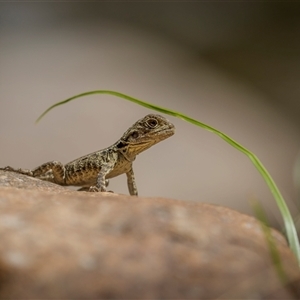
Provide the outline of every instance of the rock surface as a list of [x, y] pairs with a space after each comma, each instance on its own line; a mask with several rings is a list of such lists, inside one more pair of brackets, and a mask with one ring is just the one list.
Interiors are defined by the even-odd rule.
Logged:
[[158, 299], [182, 298], [205, 299], [213, 298], [242, 299], [296, 299], [300, 297], [299, 286], [299, 269], [295, 258], [288, 247], [284, 237], [278, 232], [272, 229], [272, 234], [279, 252], [283, 269], [288, 280], [284, 285], [271, 259], [269, 249], [259, 223], [253, 218], [224, 207], [198, 203], [191, 203], [169, 199], [133, 197], [108, 193], [91, 193], [71, 191], [66, 188], [10, 172], [0, 171], [0, 299], [75, 299], [125, 299]]

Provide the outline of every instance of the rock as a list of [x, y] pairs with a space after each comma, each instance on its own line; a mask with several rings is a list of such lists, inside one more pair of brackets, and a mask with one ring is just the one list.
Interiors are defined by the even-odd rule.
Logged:
[[[222, 298], [233, 299], [296, 299], [300, 297], [299, 286], [300, 275], [298, 265], [283, 236], [275, 230], [271, 230], [276, 247], [279, 252], [286, 279], [281, 279], [271, 258], [268, 246], [260, 225], [254, 218], [224, 207], [169, 199], [133, 197], [108, 193], [91, 193], [72, 191], [53, 184], [37, 180], [18, 174], [0, 171], [0, 299], [59, 299], [105, 299], [110, 298], [121, 299], [168, 299], [173, 298], [196, 299]], [[4, 187], [6, 181], [12, 187]]]
[[14, 187], [20, 189], [31, 189], [43, 191], [48, 191], [57, 192], [68, 191], [70, 190], [65, 187], [59, 186], [59, 185], [44, 181], [31, 177], [16, 173], [0, 170], [0, 187]]

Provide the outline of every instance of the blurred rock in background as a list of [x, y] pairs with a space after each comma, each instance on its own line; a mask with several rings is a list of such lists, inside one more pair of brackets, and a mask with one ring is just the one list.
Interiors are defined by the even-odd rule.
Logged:
[[[300, 3], [230, 3], [226, 2], [210, 3], [136, 3], [12, 3], [0, 3], [1, 48], [0, 57], [0, 131], [1, 147], [0, 166], [31, 168], [51, 160], [58, 160], [66, 163], [78, 157], [108, 146], [116, 141], [129, 126], [150, 111], [111, 96], [95, 96], [79, 100], [54, 110], [37, 125], [33, 122], [47, 108], [54, 103], [79, 93], [97, 89], [115, 90], [184, 113], [223, 131], [256, 154], [269, 171], [288, 202], [293, 214], [297, 214], [298, 194], [293, 178], [294, 168], [300, 146], [300, 81]], [[266, 185], [247, 157], [240, 153], [212, 134], [171, 117], [177, 128], [176, 136], [142, 154], [135, 163], [135, 170], [140, 196], [157, 196], [215, 203], [234, 208], [242, 212], [253, 213], [249, 201], [256, 199], [266, 207], [273, 224], [281, 225], [281, 219], [271, 194]], [[110, 188], [117, 192], [127, 193], [125, 176], [111, 181]]]

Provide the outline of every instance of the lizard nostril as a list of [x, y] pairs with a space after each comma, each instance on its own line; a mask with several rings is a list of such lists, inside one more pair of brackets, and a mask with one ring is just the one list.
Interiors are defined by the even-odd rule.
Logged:
[[135, 131], [135, 133], [134, 131], [131, 135], [134, 139], [138, 138], [139, 134], [139, 133]]

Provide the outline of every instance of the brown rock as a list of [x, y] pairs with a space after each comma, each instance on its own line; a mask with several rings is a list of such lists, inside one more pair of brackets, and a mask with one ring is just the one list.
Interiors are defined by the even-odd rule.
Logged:
[[48, 191], [57, 192], [68, 191], [68, 189], [59, 185], [44, 181], [31, 177], [16, 173], [0, 170], [0, 187], [14, 187], [20, 189], [31, 189], [43, 191]]
[[[277, 299], [299, 299], [299, 269], [295, 258], [288, 247], [284, 238], [279, 232], [271, 230], [281, 258], [281, 263], [288, 281], [282, 282], [271, 259], [269, 249], [260, 225], [254, 218], [220, 206], [156, 198], [145, 198], [105, 193], [91, 193], [71, 191], [65, 188], [17, 174], [0, 171], [0, 299], [42, 299], [49, 298], [62, 299], [152, 298], [189, 298], [206, 299], [210, 298]], [[18, 187], [3, 187], [5, 182]]]

